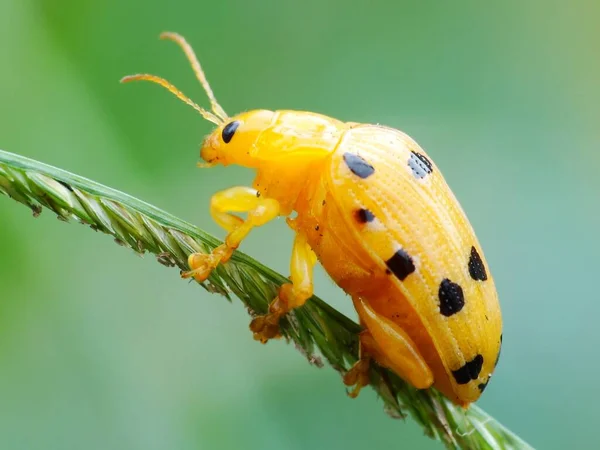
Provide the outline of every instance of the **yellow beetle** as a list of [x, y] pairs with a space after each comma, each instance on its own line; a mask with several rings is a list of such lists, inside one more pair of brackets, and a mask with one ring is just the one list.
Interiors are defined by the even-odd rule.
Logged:
[[[318, 260], [339, 286], [351, 296], [364, 330], [360, 336], [360, 360], [344, 375], [344, 383], [355, 388], [349, 394], [354, 397], [368, 382], [368, 366], [372, 359], [392, 370], [416, 388], [423, 389], [433, 385], [452, 401], [465, 407], [477, 400], [487, 385], [499, 357], [502, 337], [502, 321], [495, 285], [479, 243], [467, 218], [437, 167], [415, 141], [402, 132], [384, 126], [344, 122], [312, 112], [254, 110], [229, 117], [217, 102], [195, 54], [183, 37], [173, 33], [162, 33], [161, 38], [172, 40], [181, 46], [210, 100], [212, 112], [201, 108], [164, 79], [146, 74], [125, 77], [122, 81], [147, 80], [162, 85], [218, 127], [204, 139], [201, 149], [202, 167], [235, 164], [254, 169], [258, 172], [252, 187], [234, 187], [213, 195], [210, 205], [211, 215], [228, 233], [223, 244], [207, 255], [198, 253], [189, 255], [190, 271], [181, 274], [203, 282], [216, 266], [227, 261], [253, 227], [261, 226], [279, 216], [290, 216], [295, 210], [297, 217], [286, 221], [296, 233], [292, 250], [290, 283], [284, 284], [270, 306], [268, 314], [254, 319], [250, 326], [255, 338], [263, 343], [277, 336], [279, 319], [290, 310], [301, 306], [313, 295], [313, 268]], [[232, 213], [248, 213], [244, 219]]]

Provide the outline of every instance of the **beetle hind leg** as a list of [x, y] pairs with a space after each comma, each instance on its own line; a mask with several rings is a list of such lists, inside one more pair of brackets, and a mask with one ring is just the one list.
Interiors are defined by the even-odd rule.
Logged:
[[346, 393], [352, 398], [356, 398], [359, 394], [362, 388], [368, 385], [370, 381], [369, 376], [372, 355], [376, 350], [376, 345], [371, 335], [368, 330], [363, 330], [359, 335], [359, 359], [346, 373], [343, 377], [344, 384], [349, 387], [353, 387], [354, 388]]
[[352, 397], [356, 397], [362, 388], [370, 383], [368, 374], [370, 361], [374, 360], [382, 366], [389, 368], [417, 389], [424, 389], [430, 387], [434, 382], [433, 373], [411, 338], [400, 326], [389, 319], [379, 314], [366, 302], [362, 298], [354, 297], [353, 302], [359, 316], [361, 324], [365, 329], [360, 335], [359, 359], [344, 377], [344, 384], [356, 387], [348, 393]]

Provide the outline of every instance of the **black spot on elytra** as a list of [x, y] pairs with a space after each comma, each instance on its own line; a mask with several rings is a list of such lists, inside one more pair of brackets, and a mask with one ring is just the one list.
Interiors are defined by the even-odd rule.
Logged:
[[355, 212], [357, 221], [361, 223], [365, 223], [373, 221], [375, 217], [371, 211], [362, 207]]
[[222, 138], [225, 143], [229, 143], [232, 139], [236, 131], [240, 124], [240, 122], [238, 121], [234, 121], [229, 123], [223, 128], [222, 133]]
[[421, 179], [432, 172], [433, 169], [431, 161], [424, 155], [413, 151], [411, 151], [411, 155], [408, 161], [408, 165], [411, 169], [414, 175], [417, 179]]
[[440, 310], [441, 314], [447, 317], [451, 316], [461, 311], [465, 304], [463, 291], [460, 285], [453, 282], [448, 279], [444, 279], [441, 283], [439, 288], [438, 295], [440, 302]]
[[453, 375], [457, 383], [461, 385], [469, 383], [472, 380], [476, 380], [478, 377], [483, 365], [483, 355], [477, 354], [472, 360], [466, 363], [462, 367], [457, 370], [452, 371], [452, 375]]
[[481, 393], [483, 393], [489, 382], [489, 378], [485, 383], [481, 383], [478, 385], [478, 389], [479, 389]]
[[354, 174], [363, 179], [366, 179], [374, 173], [374, 168], [365, 160], [360, 156], [352, 153], [346, 152], [343, 156], [344, 161], [348, 167]]
[[481, 258], [479, 254], [474, 246], [472, 246], [468, 264], [469, 273], [472, 279], [479, 281], [484, 281], [488, 279], [485, 267]]
[[409, 275], [415, 271], [415, 267], [412, 259], [404, 250], [400, 249], [390, 258], [386, 262], [389, 271], [402, 281]]

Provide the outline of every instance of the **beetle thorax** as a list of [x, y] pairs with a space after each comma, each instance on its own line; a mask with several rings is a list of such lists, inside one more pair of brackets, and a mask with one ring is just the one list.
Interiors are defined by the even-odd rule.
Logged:
[[306, 187], [308, 179], [312, 179], [327, 157], [334, 151], [347, 127], [343, 122], [315, 113], [292, 111], [276, 111], [256, 110], [236, 115], [212, 133], [205, 141], [201, 154], [206, 161], [212, 164], [234, 164], [256, 169], [258, 173], [254, 186], [261, 194], [279, 200], [283, 210], [293, 210], [299, 193]]
[[332, 154], [339, 142], [346, 127], [343, 122], [315, 113], [292, 111], [276, 111], [270, 126], [259, 135], [254, 145], [253, 152], [257, 164], [258, 174], [254, 184], [261, 194], [278, 200], [284, 213], [296, 209], [296, 202], [302, 192], [306, 195], [306, 190], [319, 179], [328, 156]]

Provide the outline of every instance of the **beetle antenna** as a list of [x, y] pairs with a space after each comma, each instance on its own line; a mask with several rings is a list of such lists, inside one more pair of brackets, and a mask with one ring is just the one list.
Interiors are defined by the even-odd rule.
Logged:
[[199, 106], [185, 95], [168, 81], [158, 76], [146, 74], [139, 74], [127, 76], [121, 79], [122, 83], [141, 80], [151, 81], [160, 85], [167, 89], [181, 100], [189, 105], [199, 112], [205, 119], [217, 125], [223, 124], [223, 120], [212, 113]]
[[225, 121], [228, 117], [224, 110], [217, 101], [198, 59], [194, 51], [185, 39], [185, 38], [176, 33], [170, 32], [162, 32], [159, 38], [170, 40], [176, 43], [181, 47], [193, 69], [197, 79], [201, 84], [209, 99], [213, 113], [223, 121]]

